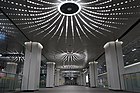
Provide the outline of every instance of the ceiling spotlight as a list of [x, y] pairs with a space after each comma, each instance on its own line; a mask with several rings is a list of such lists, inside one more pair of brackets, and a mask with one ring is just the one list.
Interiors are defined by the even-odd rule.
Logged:
[[129, 64], [129, 62], [126, 62], [126, 64]]
[[19, 65], [17, 63], [11, 62], [7, 62], [8, 65]]
[[125, 56], [124, 54], [123, 57]]
[[134, 61], [137, 61], [139, 59], [134, 59]]
[[0, 57], [2, 57], [2, 54], [0, 54]]
[[73, 80], [73, 78], [70, 79]]
[[58, 7], [58, 11], [62, 14], [67, 16], [71, 16], [76, 14], [80, 12], [81, 8], [80, 4], [76, 3], [78, 2], [72, 1], [65, 1], [61, 3], [60, 3]]
[[96, 61], [93, 62], [96, 64], [98, 64], [98, 62]]
[[132, 49], [132, 51], [136, 51], [138, 49]]

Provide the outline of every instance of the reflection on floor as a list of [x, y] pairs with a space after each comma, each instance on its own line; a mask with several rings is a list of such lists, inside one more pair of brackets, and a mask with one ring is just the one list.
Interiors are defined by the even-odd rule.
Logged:
[[107, 89], [95, 88], [91, 88], [80, 86], [59, 86], [61, 87], [49, 88], [43, 88], [38, 91], [34, 92], [22, 92], [25, 93], [133, 93], [131, 92], [125, 92], [115, 91], [111, 91]]

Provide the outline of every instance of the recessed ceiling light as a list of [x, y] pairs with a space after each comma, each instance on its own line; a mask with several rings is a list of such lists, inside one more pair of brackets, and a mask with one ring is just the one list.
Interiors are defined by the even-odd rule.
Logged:
[[138, 49], [132, 49], [132, 51], [136, 51]]
[[7, 62], [7, 64], [12, 65], [19, 65], [17, 63], [11, 62]]
[[58, 11], [62, 14], [66, 16], [71, 16], [76, 14], [80, 12], [81, 8], [80, 4], [74, 1], [65, 1], [61, 3], [58, 5]]
[[96, 61], [93, 62], [96, 64], [98, 64], [98, 62]]
[[129, 62], [126, 62], [126, 64], [129, 64]]
[[2, 55], [3, 54], [0, 54], [0, 58]]
[[139, 59], [134, 59], [134, 61], [137, 61]]

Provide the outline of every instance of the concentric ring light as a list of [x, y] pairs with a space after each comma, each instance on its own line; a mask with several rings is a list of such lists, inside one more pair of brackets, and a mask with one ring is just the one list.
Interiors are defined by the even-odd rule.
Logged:
[[75, 15], [80, 12], [81, 8], [80, 4], [74, 1], [63, 1], [65, 2], [61, 2], [58, 6], [58, 11], [62, 14], [66, 16], [70, 16]]

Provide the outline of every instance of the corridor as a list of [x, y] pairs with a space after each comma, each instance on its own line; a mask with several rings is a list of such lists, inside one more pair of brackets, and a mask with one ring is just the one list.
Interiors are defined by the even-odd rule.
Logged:
[[[132, 93], [133, 92], [127, 92], [113, 91], [107, 89], [97, 88], [92, 88], [81, 86], [59, 86], [61, 87], [49, 88], [43, 88], [38, 91], [34, 92], [26, 92], [26, 93]], [[20, 93], [25, 93], [24, 91]]]
[[140, 0], [0, 0], [0, 93], [12, 93], [16, 92], [21, 93], [134, 93], [140, 93]]

